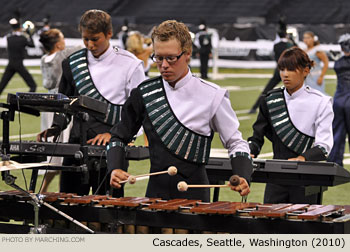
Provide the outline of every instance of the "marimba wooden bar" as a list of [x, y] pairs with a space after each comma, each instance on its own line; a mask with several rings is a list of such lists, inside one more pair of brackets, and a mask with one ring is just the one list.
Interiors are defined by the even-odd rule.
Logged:
[[[350, 233], [350, 206], [336, 205], [279, 204], [268, 204], [233, 202], [218, 202], [208, 203], [197, 200], [182, 199], [164, 200], [158, 198], [136, 197], [114, 198], [103, 195], [78, 196], [73, 194], [55, 193], [46, 193], [44, 200], [61, 211], [84, 223], [97, 232], [106, 233], [142, 233], [146, 232], [153, 233], [171, 232], [175, 233], [179, 230], [188, 233], [218, 232], [231, 233], [336, 233]], [[5, 221], [13, 220], [20, 221], [33, 221], [34, 211], [29, 197], [15, 191], [0, 192], [0, 220]], [[55, 233], [62, 232], [85, 233], [81, 228], [73, 225], [56, 213], [42, 205], [39, 213], [40, 223], [48, 225], [48, 229]], [[0, 232], [5, 233], [4, 226], [8, 227], [10, 224], [2, 223], [0, 227]], [[18, 225], [18, 232], [25, 232], [24, 225]], [[12, 225], [11, 232], [15, 229]]]

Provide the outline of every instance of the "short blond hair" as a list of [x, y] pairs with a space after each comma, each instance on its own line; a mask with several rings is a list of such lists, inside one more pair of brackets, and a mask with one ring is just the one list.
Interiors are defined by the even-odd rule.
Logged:
[[131, 52], [136, 55], [137, 55], [143, 52], [143, 37], [138, 33], [134, 33], [130, 35], [129, 35], [126, 42], [126, 46], [127, 50]]
[[176, 21], [177, 20], [168, 20], [163, 22], [154, 29], [151, 37], [152, 39], [153, 45], [155, 39], [162, 41], [167, 41], [174, 38], [180, 42], [181, 47], [182, 51], [192, 54], [192, 41], [190, 33], [188, 28], [184, 23]]

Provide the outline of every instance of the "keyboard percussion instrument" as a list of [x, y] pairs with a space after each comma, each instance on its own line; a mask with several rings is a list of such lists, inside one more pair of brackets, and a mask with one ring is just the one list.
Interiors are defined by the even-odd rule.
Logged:
[[[86, 148], [88, 157], [102, 158], [106, 158], [106, 146], [100, 145], [88, 145], [80, 146], [79, 144], [63, 143], [44, 142], [28, 141], [9, 141], [9, 154], [20, 155], [23, 157], [31, 157], [35, 161], [35, 157], [44, 156], [51, 156], [70, 157], [81, 158], [82, 153], [81, 152], [82, 148]], [[149, 158], [149, 152], [148, 147], [140, 146], [126, 146], [126, 159], [131, 160], [143, 160]]]
[[[59, 193], [45, 193], [43, 200], [63, 212], [86, 225], [97, 233], [314, 233], [350, 233], [350, 205], [318, 205], [296, 204], [266, 204], [242, 202], [225, 202], [221, 201], [209, 203], [191, 199], [181, 199], [163, 200], [159, 198], [135, 197], [114, 198], [104, 195], [98, 195], [78, 196], [73, 194]], [[24, 195], [17, 191], [0, 192], [0, 220], [5, 221], [15, 220], [30, 223], [33, 219], [33, 207], [30, 203], [30, 197]], [[46, 207], [42, 206], [39, 213], [40, 223], [47, 225], [47, 232], [66, 233], [84, 233], [83, 229], [71, 223]], [[1, 223], [0, 232], [14, 229], [14, 224]], [[25, 225], [17, 225], [19, 230], [25, 230]]]
[[77, 97], [68, 97], [60, 93], [56, 94], [44, 93], [28, 93], [21, 92], [14, 94], [8, 94], [7, 100], [7, 104], [15, 108], [16, 110], [30, 113], [31, 114], [39, 115], [39, 112], [57, 112], [73, 114], [77, 112], [85, 112], [89, 114], [97, 117], [104, 118], [107, 112], [108, 105], [105, 103], [84, 95], [81, 95]]
[[[28, 233], [33, 226], [34, 221], [36, 228], [38, 220], [44, 228], [46, 233], [87, 233], [85, 229], [58, 213], [55, 209], [70, 216], [96, 233], [263, 233], [326, 233], [350, 233], [350, 205], [321, 205], [322, 193], [327, 186], [336, 186], [350, 181], [350, 173], [343, 168], [333, 163], [319, 162], [305, 162], [278, 160], [257, 160], [253, 161], [254, 169], [252, 176], [252, 182], [257, 182], [300, 185], [310, 188], [318, 187], [321, 194], [320, 204], [316, 205], [300, 204], [266, 204], [247, 202], [238, 202], [218, 201], [218, 190], [216, 201], [211, 203], [192, 199], [177, 199], [165, 200], [160, 198], [132, 197], [115, 198], [105, 195], [94, 195], [80, 196], [69, 193], [58, 193], [28, 194], [20, 190], [0, 191], [0, 233]], [[8, 104], [0, 104], [9, 111], [2, 112], [3, 125], [3, 140], [2, 147], [5, 155], [17, 155], [35, 160], [39, 157], [54, 156], [73, 157], [83, 160], [82, 153], [90, 158], [106, 158], [105, 146], [71, 144], [63, 143], [29, 142], [9, 142], [9, 122], [14, 120], [14, 111], [21, 111], [39, 116], [41, 111], [68, 113], [78, 113], [82, 112], [101, 117], [106, 115], [106, 104], [87, 97], [76, 97], [68, 98], [60, 95], [24, 93], [8, 96]], [[219, 184], [224, 181], [228, 181], [233, 174], [229, 158], [212, 158], [206, 166], [210, 184]], [[149, 150], [145, 147], [127, 146], [126, 151], [126, 158], [130, 160], [140, 160], [149, 158]], [[35, 188], [36, 178], [33, 174], [30, 189]], [[34, 199], [44, 203], [35, 209]], [[9, 222], [14, 220], [23, 224]], [[186, 185], [188, 189], [192, 185]], [[10, 172], [6, 170], [3, 174]]]
[[[327, 190], [328, 186], [335, 186], [350, 182], [350, 172], [335, 163], [329, 162], [303, 161], [273, 160], [253, 159], [253, 172], [251, 178], [251, 182], [266, 183], [272, 183], [282, 185], [295, 185], [305, 187], [305, 195], [317, 194], [317, 203], [322, 205], [323, 192]], [[219, 157], [211, 157], [206, 167], [209, 180], [211, 184], [219, 184], [229, 179], [232, 174], [232, 169], [230, 159]], [[219, 188], [215, 188], [214, 193], [214, 201], [218, 201]]]

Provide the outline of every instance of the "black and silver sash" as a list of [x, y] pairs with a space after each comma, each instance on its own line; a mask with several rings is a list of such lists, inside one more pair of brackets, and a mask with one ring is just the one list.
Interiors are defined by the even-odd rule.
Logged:
[[272, 92], [267, 95], [266, 99], [268, 110], [273, 127], [276, 133], [284, 145], [299, 155], [305, 152], [306, 150], [311, 148], [315, 138], [307, 135], [299, 131], [293, 124], [290, 118], [285, 100], [283, 90], [285, 89], [280, 89]]
[[113, 125], [120, 120], [122, 105], [118, 105], [112, 104], [103, 97], [99, 92], [95, 86], [92, 79], [88, 68], [87, 53], [87, 49], [82, 49], [72, 54], [69, 58], [69, 62], [73, 77], [79, 94], [88, 96], [97, 100], [102, 101], [108, 104], [107, 110], [107, 114], [103, 122], [108, 124]]
[[163, 143], [170, 152], [186, 160], [197, 163], [206, 164], [209, 158], [212, 136], [207, 136], [201, 135], [187, 128], [177, 119], [168, 102], [161, 77], [157, 77], [149, 80], [139, 85], [138, 89], [140, 90], [148, 116], [155, 130]]

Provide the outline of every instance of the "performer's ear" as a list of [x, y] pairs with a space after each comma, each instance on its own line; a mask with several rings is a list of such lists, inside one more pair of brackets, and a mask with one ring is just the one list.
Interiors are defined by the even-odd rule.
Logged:
[[192, 52], [187, 52], [183, 55], [186, 57], [186, 62], [189, 63], [191, 59], [191, 56]]
[[111, 39], [113, 35], [112, 31], [109, 31], [106, 36], [107, 39]]
[[310, 72], [310, 68], [309, 67], [305, 67], [303, 70], [304, 78], [305, 79], [308, 75]]

